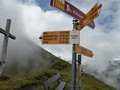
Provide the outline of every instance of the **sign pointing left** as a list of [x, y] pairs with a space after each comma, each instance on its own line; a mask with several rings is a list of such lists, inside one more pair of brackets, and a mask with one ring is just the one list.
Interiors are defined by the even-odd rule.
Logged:
[[43, 32], [43, 34], [38, 38], [41, 39], [42, 39], [42, 44], [79, 44], [80, 40], [80, 36], [79, 31], [52, 31], [50, 32]]

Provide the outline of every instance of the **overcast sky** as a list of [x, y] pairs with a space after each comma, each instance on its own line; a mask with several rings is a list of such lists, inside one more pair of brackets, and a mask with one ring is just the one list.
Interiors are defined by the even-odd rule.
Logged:
[[[31, 40], [35, 43], [49, 51], [55, 55], [66, 59], [67, 61], [71, 61], [72, 49], [72, 45], [42, 45], [39, 39], [38, 39], [40, 35], [41, 35], [43, 31], [55, 31], [72, 30], [73, 25], [72, 24], [72, 20], [73, 18], [62, 12], [50, 6], [50, 1], [48, 0], [0, 0], [0, 17], [0, 27], [4, 28], [5, 26], [6, 19], [8, 18], [12, 19], [12, 22], [11, 31], [13, 34], [20, 33], [24, 34]], [[120, 12], [119, 7], [120, 3], [119, 0], [105, 0], [107, 1], [99, 0], [68, 0], [69, 2], [81, 10], [85, 13], [86, 13], [98, 2], [103, 4], [99, 17], [97, 17], [94, 21], [96, 25], [95, 29], [94, 30], [88, 27], [85, 27], [80, 33], [80, 41], [81, 45], [93, 51], [94, 55], [93, 59], [83, 56], [83, 62], [86, 63], [91, 63], [95, 65], [99, 62], [100, 68], [103, 63], [105, 63], [103, 61], [110, 59], [119, 59], [120, 57], [120, 47], [119, 49], [120, 43], [119, 41], [120, 37], [119, 32], [120, 24], [119, 26], [120, 18]], [[15, 27], [17, 29], [17, 25], [19, 25], [18, 29], [19, 30], [14, 30]], [[2, 36], [0, 39], [2, 40]]]
[[[73, 18], [57, 9], [50, 6], [50, 0], [0, 0], [0, 27], [4, 29], [5, 27], [6, 19], [8, 18], [12, 20], [11, 31], [9, 31], [17, 37], [16, 41], [10, 40], [9, 41], [9, 49], [12, 48], [19, 46], [19, 45], [23, 47], [27, 47], [29, 46], [22, 44], [26, 41], [20, 42], [21, 39], [22, 41], [27, 38], [40, 46], [45, 49], [57, 56], [63, 58], [68, 61], [71, 61], [72, 57], [72, 45], [42, 45], [40, 39], [39, 41], [39, 36], [45, 31], [55, 31], [72, 30], [73, 27], [72, 22]], [[80, 32], [80, 42], [81, 46], [83, 46], [93, 51], [94, 55], [94, 57], [93, 58], [89, 58], [85, 56], [82, 56], [82, 60], [84, 65], [86, 62], [90, 66], [100, 71], [102, 71], [107, 67], [106, 63], [108, 60], [112, 60], [115, 59], [120, 60], [120, 47], [119, 49], [120, 43], [120, 34], [119, 36], [120, 30], [120, 11], [119, 7], [120, 5], [120, 1], [118, 0], [66, 0], [70, 3], [85, 13], [85, 14], [98, 2], [103, 4], [100, 14], [94, 21], [96, 26], [94, 30], [88, 27], [86, 27], [82, 30]], [[0, 38], [0, 50], [2, 47], [3, 35], [1, 33]], [[7, 53], [8, 57], [10, 55], [15, 55], [19, 54], [17, 48], [15, 49], [17, 53], [13, 54]], [[25, 51], [21, 49], [23, 53]]]
[[[103, 4], [100, 14], [101, 15], [94, 20], [96, 25], [95, 29], [94, 30], [90, 29], [92, 28], [86, 27], [80, 32], [81, 38], [81, 45], [93, 51], [94, 55], [94, 58], [91, 59], [83, 56], [83, 62], [97, 62], [102, 63], [103, 60], [110, 59], [119, 59], [120, 50], [119, 49], [119, 39], [120, 37], [118, 31], [119, 33], [119, 18], [120, 10], [118, 9], [120, 4], [119, 0], [111, 0], [107, 1], [99, 0], [67, 0], [72, 4], [81, 10], [85, 13], [86, 13], [98, 2]], [[62, 12], [61, 11], [54, 8], [49, 5], [49, 0], [45, 0], [45, 2], [42, 0], [37, 0], [36, 4], [40, 6], [33, 7], [35, 6], [30, 6], [25, 15], [27, 17], [23, 17], [27, 20], [24, 21], [28, 21], [27, 24], [27, 28], [28, 26], [27, 32], [30, 37], [34, 42], [58, 56], [60, 56], [64, 58], [69, 61], [70, 59], [71, 61], [71, 53], [72, 49], [71, 45], [41, 45], [38, 39], [39, 35], [42, 34], [43, 31], [47, 31], [72, 30], [72, 20], [73, 18]], [[35, 11], [34, 12], [34, 13], [31, 12]]]

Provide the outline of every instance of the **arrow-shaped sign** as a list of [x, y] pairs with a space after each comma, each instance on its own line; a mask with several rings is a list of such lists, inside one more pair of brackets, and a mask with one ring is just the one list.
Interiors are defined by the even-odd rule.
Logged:
[[79, 31], [52, 31], [50, 32], [43, 32], [43, 34], [38, 38], [41, 39], [42, 39], [42, 44], [79, 44], [80, 42], [80, 36]]
[[83, 17], [79, 24], [78, 26], [77, 24], [77, 29], [80, 30], [81, 30], [86, 26], [98, 16], [99, 16], [99, 10], [102, 6], [102, 4], [99, 5], [99, 7], [97, 2], [94, 7]]
[[[79, 20], [80, 20], [86, 15], [84, 13], [71, 4], [65, 0], [51, 0], [51, 6], [54, 7], [58, 8], [59, 9], [69, 15]], [[95, 26], [94, 21], [92, 21], [87, 25], [93, 29], [95, 28]]]
[[75, 52], [80, 54], [83, 55], [87, 56], [92, 58], [93, 56], [93, 52], [90, 50], [78, 45], [77, 43], [75, 50]]

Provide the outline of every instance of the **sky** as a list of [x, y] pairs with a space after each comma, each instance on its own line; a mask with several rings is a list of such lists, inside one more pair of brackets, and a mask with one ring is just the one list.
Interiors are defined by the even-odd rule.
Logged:
[[[102, 3], [103, 5], [99, 17], [98, 17], [94, 20], [96, 25], [96, 26], [94, 30], [90, 29], [92, 28], [86, 27], [80, 32], [81, 38], [81, 45], [93, 51], [94, 53], [94, 58], [91, 59], [83, 56], [83, 59], [87, 59], [82, 61], [84, 62], [93, 62], [92, 60], [98, 59], [98, 55], [100, 57], [105, 57], [107, 58], [105, 60], [110, 58], [111, 59], [115, 58], [119, 59], [119, 51], [117, 45], [120, 43], [116, 42], [119, 40], [119, 35], [115, 34], [120, 31], [116, 28], [119, 28], [118, 21], [119, 23], [119, 4], [119, 0], [111, 0], [107, 1], [97, 0], [67, 0], [72, 4], [81, 10], [85, 13], [87, 13], [92, 7], [96, 2]], [[40, 0], [36, 0], [38, 5], [40, 6], [43, 11], [43, 13], [41, 13], [45, 15], [40, 15], [39, 18], [46, 18], [42, 21], [41, 22], [41, 26], [42, 26], [40, 31], [38, 31], [38, 33], [41, 31], [47, 31], [72, 30], [72, 17], [71, 17], [68, 15], [57, 9], [50, 6], [49, 5], [49, 0], [44, 0], [46, 1]], [[73, 45], [41, 45], [40, 42], [36, 39], [32, 41], [34, 41], [44, 48], [45, 48], [54, 54], [61, 57], [65, 58], [66, 60], [70, 60], [71, 58], [71, 46]], [[32, 35], [32, 34], [29, 33], [33, 33], [33, 30], [32, 31], [28, 31], [29, 35]], [[33, 38], [35, 38], [34, 34], [33, 34]], [[52, 17], [50, 18], [48, 20], [48, 17]], [[42, 27], [46, 27], [44, 28], [42, 30]], [[54, 19], [52, 18], [53, 16], [54, 18]], [[46, 23], [43, 22], [47, 21], [46, 22]], [[37, 29], [36, 32], [37, 34]], [[56, 46], [56, 50], [55, 48]], [[49, 9], [48, 7], [49, 6]], [[44, 25], [46, 26], [43, 26]], [[106, 56], [105, 55], [106, 53]]]
[[[15, 51], [19, 50], [17, 49], [17, 45], [21, 45], [19, 46], [24, 47], [25, 40], [26, 38], [30, 40], [34, 43], [45, 49], [53, 54], [58, 57], [63, 58], [67, 61], [71, 62], [72, 56], [72, 45], [42, 45], [40, 39], [39, 41], [39, 36], [45, 31], [57, 31], [72, 30], [73, 26], [72, 23], [73, 17], [70, 16], [57, 9], [50, 6], [50, 0], [0, 0], [0, 26], [1, 28], [5, 28], [6, 19], [8, 18], [12, 20], [11, 30], [10, 32], [17, 37], [17, 43], [13, 40], [9, 40], [9, 45], [8, 49], [16, 47]], [[120, 30], [120, 24], [119, 26], [120, 20], [120, 11], [119, 7], [120, 5], [120, 1], [118, 0], [66, 0], [70, 3], [85, 13], [85, 14], [98, 2], [103, 4], [100, 14], [94, 21], [96, 26], [94, 30], [90, 28], [87, 26], [82, 30], [80, 32], [80, 45], [93, 51], [95, 57], [91, 58], [84, 56], [82, 56], [82, 64], [88, 64], [90, 67], [100, 71], [104, 71], [104, 70], [107, 66], [106, 62], [109, 60], [120, 60], [120, 47], [119, 49], [120, 44], [119, 39], [120, 41], [120, 34], [119, 36]], [[3, 35], [0, 35], [0, 41], [2, 42], [3, 38]], [[0, 45], [0, 49], [2, 48], [2, 44], [1, 42]], [[20, 53], [15, 53], [16, 56], [16, 54], [20, 54], [23, 55]], [[24, 50], [21, 52], [25, 52]]]

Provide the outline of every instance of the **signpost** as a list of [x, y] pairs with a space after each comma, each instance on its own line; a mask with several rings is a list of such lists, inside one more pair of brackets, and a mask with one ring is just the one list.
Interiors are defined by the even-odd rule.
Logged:
[[[81, 55], [83, 55], [87, 56], [92, 58], [93, 57], [93, 53], [92, 51], [81, 46], [79, 46], [80, 42], [80, 32], [77, 31], [79, 31], [85, 27], [87, 25], [93, 29], [95, 28], [95, 25], [93, 21], [99, 14], [99, 13], [98, 9], [102, 7], [102, 5], [101, 3], [99, 7], [97, 2], [96, 4], [86, 15], [81, 11], [74, 6], [69, 3], [65, 0], [51, 0], [51, 6], [54, 7], [58, 8], [59, 9], [69, 15], [73, 17], [74, 17], [73, 24], [73, 30], [71, 31], [59, 31], [47, 32], [43, 32], [43, 33], [39, 39], [42, 39], [42, 44], [73, 44], [72, 47], [73, 48], [72, 53], [72, 68], [71, 85], [71, 90], [77, 90], [75, 89], [79, 90], [81, 89], [80, 82], [81, 73], [80, 68], [81, 62]], [[78, 55], [78, 80], [77, 89], [76, 86], [76, 55], [78, 54], [82, 54], [80, 55]], [[80, 21], [78, 26], [78, 20]]]
[[2, 53], [0, 60], [0, 74], [2, 74], [3, 68], [5, 61], [7, 50], [8, 43], [9, 37], [13, 39], [16, 39], [16, 37], [9, 33], [10, 31], [11, 20], [9, 19], [7, 19], [6, 28], [4, 32], [4, 30], [0, 28], [0, 33], [4, 34], [4, 38], [2, 51], [1, 55]]
[[83, 55], [87, 56], [92, 58], [93, 56], [93, 52], [90, 50], [78, 45], [77, 43], [76, 47], [75, 52], [80, 54]]
[[80, 40], [79, 37], [80, 39], [79, 31], [53, 31], [49, 32], [43, 32], [42, 37], [39, 38], [42, 39], [42, 44], [79, 44]]
[[[98, 4], [97, 2], [94, 7], [84, 16], [77, 27], [78, 30], [81, 30], [92, 21], [99, 15], [99, 11]], [[100, 4], [100, 6], [101, 6], [101, 5]]]
[[[59, 9], [69, 15], [77, 19], [77, 20], [81, 20], [85, 15], [84, 13], [71, 4], [65, 0], [51, 0], [51, 6], [54, 7], [55, 7]], [[93, 29], [95, 28], [95, 26], [94, 21], [92, 21], [87, 25]]]
[[[71, 82], [72, 80], [71, 84], [72, 86], [71, 85], [71, 90], [76, 90], [76, 57], [77, 53], [75, 52], [76, 46], [76, 44], [73, 44], [72, 47], [72, 71]], [[76, 31], [77, 27], [77, 21], [79, 20], [73, 19], [73, 31]]]

